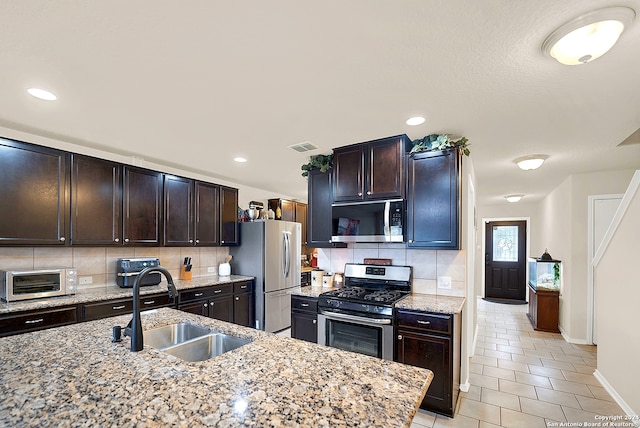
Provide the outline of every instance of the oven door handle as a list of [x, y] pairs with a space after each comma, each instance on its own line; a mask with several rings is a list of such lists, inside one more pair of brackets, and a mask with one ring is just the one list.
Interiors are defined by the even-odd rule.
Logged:
[[321, 311], [319, 312], [327, 318], [339, 319], [357, 322], [363, 324], [371, 325], [375, 326], [382, 325], [389, 325], [392, 323], [391, 319], [384, 319], [363, 317], [347, 314], [331, 312]]

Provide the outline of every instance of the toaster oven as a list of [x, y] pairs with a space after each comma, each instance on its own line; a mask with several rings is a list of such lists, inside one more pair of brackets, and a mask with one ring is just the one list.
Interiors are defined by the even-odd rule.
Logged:
[[75, 294], [77, 287], [77, 273], [75, 269], [70, 269], [60, 268], [58, 269], [28, 270], [14, 270], [0, 271], [0, 298], [8, 302], [31, 299], [52, 297]]

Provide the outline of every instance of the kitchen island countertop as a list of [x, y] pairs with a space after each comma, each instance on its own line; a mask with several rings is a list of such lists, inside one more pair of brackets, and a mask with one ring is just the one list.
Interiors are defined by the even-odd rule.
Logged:
[[227, 334], [250, 339], [251, 343], [206, 361], [190, 363], [149, 347], [137, 353], [129, 352], [130, 340], [126, 336], [121, 343], [111, 343], [111, 326], [126, 325], [132, 315], [126, 315], [8, 337], [0, 339], [0, 397], [0, 425], [15, 426], [260, 426], [409, 426], [434, 375], [428, 370], [309, 343], [171, 309], [164, 308], [142, 313], [142, 323], [145, 330], [171, 323], [185, 321]]

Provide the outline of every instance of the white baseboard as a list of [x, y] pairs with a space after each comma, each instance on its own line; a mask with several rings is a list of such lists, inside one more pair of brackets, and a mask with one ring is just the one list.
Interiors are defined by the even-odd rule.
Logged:
[[633, 422], [635, 426], [640, 427], [640, 421], [639, 416], [635, 414], [633, 410], [617, 392], [608, 382], [600, 372], [596, 369], [593, 374], [600, 383], [605, 390], [609, 393], [616, 403], [620, 406], [623, 411], [630, 419], [620, 422]]
[[468, 392], [470, 388], [470, 383], [468, 379], [467, 380], [467, 381], [463, 383], [461, 383], [459, 389], [463, 392]]
[[564, 329], [560, 326], [558, 326], [559, 330], [560, 330], [561, 334], [566, 342], [574, 344], [587, 345], [593, 345], [593, 343], [591, 343], [584, 339], [578, 339], [572, 338], [565, 333]]

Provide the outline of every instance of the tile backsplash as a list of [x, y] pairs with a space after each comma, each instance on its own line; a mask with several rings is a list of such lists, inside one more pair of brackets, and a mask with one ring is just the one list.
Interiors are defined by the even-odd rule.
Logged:
[[[79, 288], [90, 288], [95, 286], [116, 285], [116, 262], [117, 258], [155, 257], [160, 259], [160, 264], [168, 270], [174, 278], [178, 279], [181, 266], [185, 257], [192, 257], [193, 276], [203, 276], [217, 274], [218, 264], [223, 262], [225, 258], [229, 254], [228, 247], [124, 247], [120, 248], [112, 247], [72, 247], [56, 248], [43, 247], [13, 248], [0, 248], [0, 270], [62, 268], [76, 268], [79, 280], [90, 277], [90, 284], [84, 284], [80, 283]], [[210, 268], [214, 271], [209, 272]]]
[[[349, 244], [348, 248], [324, 249], [318, 249], [318, 268], [332, 272], [343, 272], [345, 263], [363, 263], [365, 258], [386, 258], [391, 259], [393, 265], [405, 265], [413, 267], [413, 292], [440, 295], [464, 297], [466, 288], [466, 258], [464, 250], [431, 250], [407, 249], [404, 244]], [[451, 288], [438, 288], [438, 277], [451, 277]]]

